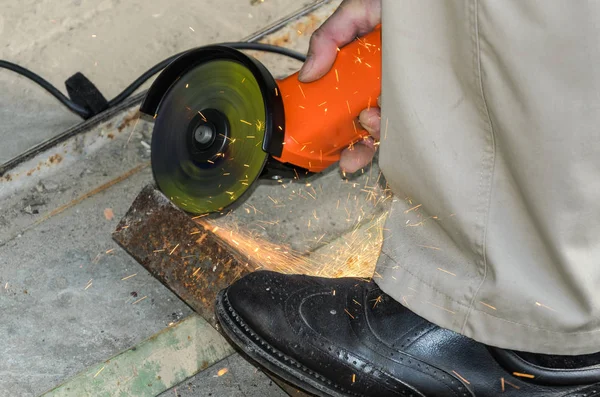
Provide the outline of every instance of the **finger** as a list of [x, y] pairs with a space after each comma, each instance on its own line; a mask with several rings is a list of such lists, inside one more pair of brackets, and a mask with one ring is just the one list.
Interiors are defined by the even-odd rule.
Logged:
[[345, 0], [336, 10], [311, 36], [307, 59], [299, 73], [299, 80], [306, 83], [316, 80], [326, 74], [331, 68], [337, 55], [337, 49], [352, 41], [355, 37], [363, 35], [373, 30], [381, 21], [381, 0]]
[[380, 140], [381, 109], [377, 108], [370, 108], [362, 111], [359, 116], [359, 122], [364, 129], [376, 140]]
[[349, 173], [353, 173], [370, 164], [377, 148], [373, 145], [365, 142], [356, 143], [352, 148], [345, 149], [342, 153], [339, 164], [341, 171]]

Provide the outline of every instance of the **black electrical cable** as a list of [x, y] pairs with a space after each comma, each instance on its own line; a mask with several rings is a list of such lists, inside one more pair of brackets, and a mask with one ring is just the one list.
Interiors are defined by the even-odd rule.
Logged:
[[47, 91], [57, 99], [65, 106], [75, 113], [81, 116], [87, 114], [87, 110], [81, 106], [72, 101], [49, 82], [33, 72], [16, 64], [6, 61], [0, 59], [0, 68], [11, 70], [31, 80], [36, 83]]
[[[170, 64], [173, 60], [183, 54], [183, 52], [165, 59], [148, 70], [132, 83], [124, 90], [109, 102], [109, 107], [112, 107], [120, 103], [128, 97], [147, 80]], [[234, 48], [240, 50], [255, 50], [280, 54], [297, 60], [303, 62], [306, 60], [306, 56], [298, 52], [282, 47], [262, 43], [240, 42], [223, 43], [222, 45]]]
[[[7, 61], [0, 60], [0, 68], [10, 70], [27, 78], [34, 82], [50, 93], [61, 103], [73, 112], [83, 118], [89, 117], [89, 111], [83, 107], [74, 102], [46, 80], [28, 69]], [[167, 66], [175, 59], [183, 53], [183, 52], [165, 59], [148, 70], [138, 78], [120, 93], [108, 102], [109, 108], [116, 106], [122, 102], [131, 95], [142, 85], [149, 79]], [[306, 61], [306, 56], [300, 53], [286, 48], [268, 44], [248, 42], [233, 42], [219, 44], [240, 50], [252, 50], [275, 53], [295, 59], [302, 62]]]

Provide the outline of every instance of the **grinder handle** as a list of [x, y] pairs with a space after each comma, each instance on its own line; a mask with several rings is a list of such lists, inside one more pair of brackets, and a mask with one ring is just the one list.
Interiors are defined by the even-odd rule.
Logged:
[[355, 40], [338, 50], [336, 60], [328, 73], [316, 81], [309, 83], [299, 82], [297, 73], [277, 82], [279, 91], [283, 101], [285, 116], [284, 143], [282, 154], [277, 160], [307, 169], [312, 172], [319, 172], [339, 161], [342, 150], [367, 137], [369, 133], [360, 127], [358, 116], [362, 110], [376, 105], [381, 91], [381, 25], [378, 25], [372, 32]]

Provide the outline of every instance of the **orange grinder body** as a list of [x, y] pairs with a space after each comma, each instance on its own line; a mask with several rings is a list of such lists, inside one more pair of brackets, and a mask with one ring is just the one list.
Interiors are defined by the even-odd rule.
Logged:
[[283, 150], [280, 157], [273, 157], [278, 161], [304, 168], [311, 172], [320, 172], [339, 161], [342, 150], [350, 147], [369, 136], [368, 132], [361, 127], [357, 119], [361, 111], [377, 105], [377, 101], [381, 91], [381, 24], [370, 33], [354, 40], [339, 50], [333, 67], [322, 78], [310, 83], [303, 83], [298, 80], [298, 73], [277, 81], [278, 89], [283, 101], [285, 116], [285, 130]]

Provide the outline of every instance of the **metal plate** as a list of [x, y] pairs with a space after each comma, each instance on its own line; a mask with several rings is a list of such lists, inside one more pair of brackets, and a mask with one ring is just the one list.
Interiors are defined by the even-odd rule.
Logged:
[[[112, 238], [156, 278], [199, 314], [218, 331], [222, 332], [214, 314], [214, 305], [219, 291], [250, 272], [248, 265], [235, 249], [218, 238], [213, 232], [202, 227], [190, 216], [178, 208], [165, 196], [152, 185], [148, 185], [139, 194], [126, 214], [118, 224]], [[305, 397], [310, 396], [270, 373], [264, 372], [290, 396]]]
[[193, 219], [173, 205], [163, 194], [150, 185], [143, 189], [117, 227], [112, 238], [156, 278], [216, 328], [217, 324], [214, 314], [214, 305], [218, 292], [249, 272], [246, 263], [240, 255], [210, 231], [197, 224]]

